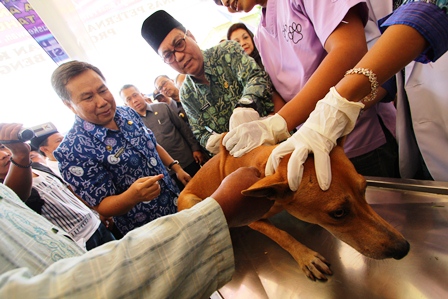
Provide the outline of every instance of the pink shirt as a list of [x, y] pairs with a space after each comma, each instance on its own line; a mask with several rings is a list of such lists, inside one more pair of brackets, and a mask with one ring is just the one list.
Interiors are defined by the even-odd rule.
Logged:
[[[263, 12], [255, 39], [256, 46], [261, 56], [263, 64], [275, 87], [286, 102], [290, 101], [302, 88], [326, 56], [324, 45], [328, 37], [341, 22], [349, 10], [357, 4], [367, 2], [363, 0], [269, 0]], [[384, 144], [386, 140], [379, 123], [376, 109], [370, 109], [362, 114], [353, 132], [349, 134], [345, 144], [345, 151], [349, 157], [354, 157], [368, 152]], [[363, 19], [368, 21], [367, 6], [365, 6], [365, 15]], [[395, 109], [391, 106], [387, 105], [391, 109]], [[394, 115], [393, 111], [388, 115]]]

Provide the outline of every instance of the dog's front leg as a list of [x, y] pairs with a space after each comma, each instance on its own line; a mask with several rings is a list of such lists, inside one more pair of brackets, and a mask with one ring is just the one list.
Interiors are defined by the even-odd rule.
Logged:
[[327, 279], [326, 275], [331, 275], [332, 273], [329, 267], [329, 262], [322, 256], [318, 253], [310, 249], [299, 242], [285, 231], [281, 230], [276, 227], [266, 219], [251, 223], [249, 227], [264, 234], [270, 238], [291, 254], [298, 263], [302, 270], [306, 275], [309, 278], [314, 281], [317, 279], [326, 281]]

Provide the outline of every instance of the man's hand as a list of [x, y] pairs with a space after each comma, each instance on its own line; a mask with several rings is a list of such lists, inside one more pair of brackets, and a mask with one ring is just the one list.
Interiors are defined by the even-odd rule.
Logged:
[[269, 145], [273, 145], [290, 137], [287, 127], [287, 123], [278, 113], [262, 120], [251, 121], [251, 122], [242, 124], [227, 133], [223, 140], [223, 143], [232, 156], [236, 157], [240, 157], [255, 148], [263, 144]]
[[353, 130], [361, 109], [365, 106], [361, 103], [350, 102], [339, 95], [333, 86], [327, 95], [317, 103], [316, 107], [307, 120], [294, 135], [274, 149], [269, 158], [266, 166], [265, 173], [267, 175], [273, 174], [283, 157], [292, 152], [291, 158], [288, 163], [288, 182], [291, 190], [295, 192], [298, 188], [303, 174], [303, 165], [307, 158], [309, 153], [314, 153], [314, 157], [316, 173], [320, 188], [324, 191], [328, 189], [331, 183], [331, 168], [329, 154], [335, 145], [338, 138], [347, 134]]
[[226, 177], [221, 183], [217, 190], [211, 195], [220, 205], [226, 218], [229, 227], [237, 227], [247, 225], [259, 219], [270, 209], [274, 202], [275, 201], [264, 198], [245, 197], [240, 193], [244, 190], [247, 189], [260, 179], [260, 173], [256, 168], [250, 167], [241, 167]]
[[191, 176], [186, 172], [183, 169], [179, 164], [175, 164], [177, 165], [173, 165], [172, 169], [175, 171], [177, 179], [184, 185], [185, 185], [191, 180]]
[[152, 200], [160, 195], [161, 189], [159, 184], [159, 180], [160, 180], [164, 177], [163, 174], [158, 174], [160, 175], [144, 177], [137, 179], [129, 188], [130, 193], [131, 191], [132, 197], [131, 197], [134, 202], [134, 205], [140, 202], [144, 202]]
[[13, 143], [3, 144], [8, 148], [9, 148], [15, 161], [22, 163], [23, 161], [28, 162], [23, 164], [24, 165], [29, 164], [29, 157], [30, 147], [27, 143], [18, 141], [18, 136], [19, 131], [23, 128], [22, 124], [12, 123], [0, 123], [0, 140], [9, 141], [17, 141]]
[[202, 165], [206, 162], [208, 161], [209, 157], [204, 152], [200, 151], [194, 151], [193, 154], [194, 159], [197, 164]]
[[[32, 183], [32, 174], [30, 166], [30, 148], [29, 144], [22, 142], [14, 142], [12, 143], [4, 144], [11, 152], [11, 161], [8, 172], [3, 183], [10, 188], [24, 201], [30, 196]], [[22, 128], [22, 124], [10, 123], [12, 124], [0, 123], [0, 140], [9, 141], [14, 141], [18, 140], [18, 133]]]

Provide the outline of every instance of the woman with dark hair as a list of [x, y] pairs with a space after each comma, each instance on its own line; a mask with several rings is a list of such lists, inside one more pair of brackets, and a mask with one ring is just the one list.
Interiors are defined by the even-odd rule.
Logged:
[[[247, 54], [254, 59], [259, 66], [264, 70], [264, 66], [262, 62], [261, 57], [258, 50], [255, 45], [254, 40], [254, 35], [247, 27], [244, 23], [235, 23], [230, 26], [227, 32], [227, 39], [235, 41], [239, 43]], [[272, 100], [274, 104], [274, 112], [278, 112], [286, 103], [277, 91], [273, 88]]]
[[243, 48], [245, 52], [255, 60], [260, 67], [264, 69], [261, 59], [260, 55], [254, 43], [254, 38], [253, 40], [254, 35], [247, 27], [244, 23], [235, 23], [228, 28], [227, 35], [227, 40], [233, 40], [239, 43]]

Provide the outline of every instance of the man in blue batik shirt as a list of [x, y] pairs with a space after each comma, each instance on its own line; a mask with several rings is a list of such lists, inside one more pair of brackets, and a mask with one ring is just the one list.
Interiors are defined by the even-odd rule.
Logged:
[[85, 62], [72, 61], [59, 66], [52, 75], [52, 83], [53, 87], [66, 106], [76, 114], [75, 123], [53, 155], [58, 160], [62, 176], [72, 187], [77, 194], [105, 217], [113, 216], [118, 229], [124, 235], [133, 229], [141, 226], [157, 218], [177, 212], [177, 198], [179, 190], [170, 177], [166, 168], [173, 170], [181, 182], [185, 184], [192, 178], [182, 168], [156, 141], [152, 132], [146, 127], [137, 113], [128, 107], [116, 107], [114, 98], [106, 85], [104, 76], [98, 68]]

